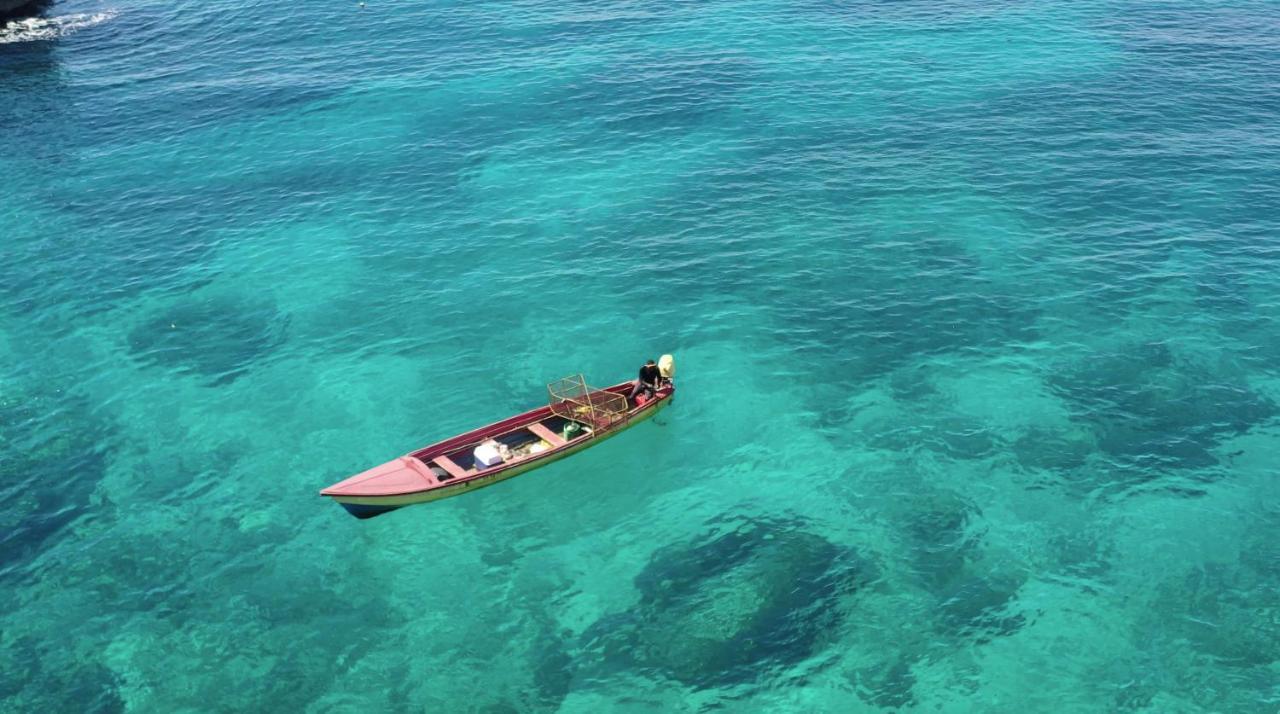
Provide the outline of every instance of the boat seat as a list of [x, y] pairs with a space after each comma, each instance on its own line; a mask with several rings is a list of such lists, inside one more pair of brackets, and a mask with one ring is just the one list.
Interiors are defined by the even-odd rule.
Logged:
[[536, 436], [547, 442], [554, 448], [565, 445], [567, 442], [564, 438], [550, 430], [541, 423], [536, 422], [525, 427]]
[[446, 455], [442, 454], [431, 459], [433, 463], [443, 469], [455, 479], [467, 477], [468, 473]]

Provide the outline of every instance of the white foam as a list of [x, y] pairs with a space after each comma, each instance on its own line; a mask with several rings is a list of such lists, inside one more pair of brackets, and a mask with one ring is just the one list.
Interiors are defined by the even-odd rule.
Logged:
[[117, 16], [119, 11], [110, 10], [96, 13], [80, 13], [44, 18], [37, 17], [13, 20], [0, 27], [0, 44], [47, 40], [52, 40], [72, 34], [80, 30], [100, 24]]

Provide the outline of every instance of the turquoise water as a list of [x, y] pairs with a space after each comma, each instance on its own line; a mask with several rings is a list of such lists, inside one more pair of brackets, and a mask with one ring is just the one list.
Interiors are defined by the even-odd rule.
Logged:
[[[854, 712], [1274, 712], [1280, 709], [1280, 371], [1280, 140], [1280, 6], [1273, 2], [830, 2], [825, 0], [498, 2], [261, 3], [62, 0], [39, 21], [0, 29], [0, 600], [0, 711]], [[575, 371], [610, 384], [664, 351], [678, 357], [680, 394], [663, 416], [581, 455], [476, 494], [358, 522], [315, 494], [322, 486], [419, 446], [540, 403], [546, 382]]]

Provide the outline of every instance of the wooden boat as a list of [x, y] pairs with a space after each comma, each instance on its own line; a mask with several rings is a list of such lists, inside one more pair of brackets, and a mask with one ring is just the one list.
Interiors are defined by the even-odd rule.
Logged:
[[327, 487], [319, 494], [333, 499], [358, 518], [370, 518], [409, 505], [433, 501], [465, 493], [520, 475], [595, 445], [656, 414], [670, 403], [674, 393], [669, 358], [664, 357], [666, 379], [651, 399], [642, 394], [637, 405], [628, 401], [634, 382], [628, 381], [602, 389], [589, 388], [581, 374], [549, 384], [547, 405], [459, 435], [418, 450]]

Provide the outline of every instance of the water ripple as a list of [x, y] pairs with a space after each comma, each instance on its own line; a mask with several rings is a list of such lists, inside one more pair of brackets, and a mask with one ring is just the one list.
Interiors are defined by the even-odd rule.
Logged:
[[85, 29], [113, 20], [119, 15], [119, 11], [114, 9], [93, 13], [77, 13], [47, 17], [38, 17], [10, 20], [0, 27], [0, 44], [21, 43], [52, 40], [68, 36]]

